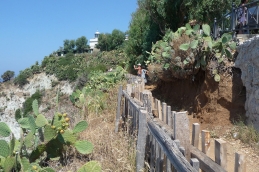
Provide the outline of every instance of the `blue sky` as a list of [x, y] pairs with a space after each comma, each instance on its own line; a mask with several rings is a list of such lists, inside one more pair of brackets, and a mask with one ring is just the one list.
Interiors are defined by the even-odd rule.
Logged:
[[9, 70], [14, 71], [17, 76], [20, 71], [32, 66], [37, 60], [40, 64], [44, 57], [47, 56], [62, 46], [65, 39], [76, 39], [84, 35], [89, 40], [94, 37], [94, 34], [97, 30], [102, 33], [111, 33], [113, 29], [118, 29], [124, 32], [127, 31], [131, 18], [131, 14], [137, 10], [137, 0], [97, 0], [95, 1], [81, 0], [12, 0], [1, 0], [0, 3], [0, 77], [5, 71]]

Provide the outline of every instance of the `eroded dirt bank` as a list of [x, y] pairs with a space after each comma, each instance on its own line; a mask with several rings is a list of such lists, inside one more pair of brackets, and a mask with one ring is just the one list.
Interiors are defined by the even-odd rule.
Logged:
[[245, 104], [246, 94], [245, 87], [243, 87], [241, 79], [241, 71], [235, 67], [232, 71], [232, 75], [221, 76], [221, 79], [219, 83], [215, 82], [213, 78], [208, 72], [200, 71], [196, 76], [189, 79], [182, 80], [178, 80], [171, 82], [165, 82], [161, 81], [152, 92], [153, 96], [157, 98], [171, 106], [173, 110], [178, 111], [185, 110], [189, 112], [189, 115], [193, 115], [194, 118], [197, 118], [204, 128], [221, 125], [232, 125], [233, 121], [237, 120], [240, 118], [244, 118], [245, 114]]

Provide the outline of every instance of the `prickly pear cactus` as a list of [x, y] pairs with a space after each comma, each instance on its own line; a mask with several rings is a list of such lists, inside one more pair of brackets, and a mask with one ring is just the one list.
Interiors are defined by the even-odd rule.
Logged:
[[60, 141], [65, 143], [66, 144], [74, 144], [77, 140], [77, 135], [75, 134], [70, 130], [65, 130], [64, 133], [60, 134], [59, 137], [60, 135], [59, 139]]
[[13, 168], [15, 164], [15, 158], [13, 157], [7, 157], [4, 163], [4, 167], [3, 165], [4, 169], [4, 172], [11, 172], [11, 171]]
[[49, 125], [46, 125], [44, 129], [44, 142], [48, 142], [56, 136], [57, 134], [55, 128], [57, 128]]
[[10, 148], [8, 143], [4, 140], [0, 140], [0, 156], [7, 157], [10, 155]]
[[0, 122], [0, 136], [2, 137], [6, 137], [10, 136], [11, 131], [7, 124], [3, 122]]
[[83, 120], [79, 122], [78, 122], [74, 128], [73, 131], [74, 133], [78, 133], [84, 131], [88, 126], [87, 122]]
[[74, 145], [78, 152], [79, 152], [83, 154], [88, 154], [92, 152], [93, 148], [93, 147], [92, 143], [91, 143], [87, 141], [79, 141], [75, 142], [75, 145]]
[[12, 155], [13, 151], [14, 153], [15, 147], [15, 138], [13, 134], [12, 133], [12, 137], [9, 144], [10, 144], [9, 148], [10, 146], [10, 155]]
[[40, 113], [37, 117], [35, 122], [37, 127], [43, 127], [48, 124], [48, 122], [46, 118], [44, 118], [46, 117], [41, 114]]
[[29, 117], [19, 119], [18, 122], [20, 124], [21, 128], [28, 129], [29, 129], [34, 133], [35, 133], [37, 125], [36, 127], [36, 125], [35, 120], [33, 116], [27, 116]]
[[37, 115], [38, 117], [39, 112], [38, 103], [37, 99], [35, 99], [32, 104], [33, 111], [36, 117]]
[[24, 143], [27, 149], [28, 148], [29, 148], [33, 146], [34, 142], [33, 143], [34, 139], [34, 135], [33, 132], [30, 132], [25, 136]]
[[29, 160], [30, 162], [34, 162], [36, 160], [43, 154], [46, 149], [46, 145], [44, 144], [40, 144], [42, 145], [38, 145], [35, 150], [34, 149], [30, 155]]

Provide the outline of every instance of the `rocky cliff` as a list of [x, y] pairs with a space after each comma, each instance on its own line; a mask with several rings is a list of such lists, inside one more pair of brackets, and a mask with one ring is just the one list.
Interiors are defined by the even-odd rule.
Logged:
[[237, 52], [238, 50], [238, 55], [235, 62], [235, 67], [240, 68], [242, 72], [241, 78], [244, 86], [246, 87], [246, 100], [245, 105], [246, 115], [248, 123], [253, 125], [258, 132], [259, 130], [259, 35], [248, 40], [238, 47]]
[[[15, 119], [14, 120], [14, 115], [16, 110], [22, 107], [23, 104], [26, 99], [26, 97], [30, 96], [36, 92], [38, 90], [49, 90], [53, 89], [52, 84], [52, 82], [57, 82], [57, 78], [52, 75], [50, 76], [43, 73], [40, 74], [34, 75], [33, 78], [29, 78], [29, 83], [27, 84], [22, 88], [20, 88], [16, 86], [11, 82], [0, 83], [0, 121], [5, 122], [6, 122], [13, 132], [16, 138], [19, 138], [20, 133], [20, 129], [19, 125]], [[70, 95], [73, 91], [73, 87], [69, 82], [63, 81], [59, 83], [59, 91], [64, 94]], [[39, 107], [40, 111], [44, 110], [45, 109], [44, 105], [43, 105]]]

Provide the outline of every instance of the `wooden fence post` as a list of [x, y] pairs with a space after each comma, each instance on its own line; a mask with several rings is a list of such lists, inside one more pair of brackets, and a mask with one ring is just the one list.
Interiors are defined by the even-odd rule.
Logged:
[[151, 150], [150, 148], [151, 152], [150, 165], [150, 170], [151, 172], [155, 172], [154, 165], [155, 167], [155, 162], [154, 162], [156, 154], [155, 149], [156, 145], [156, 141], [153, 135], [151, 133]]
[[210, 147], [210, 132], [206, 130], [202, 130], [202, 152], [206, 154], [208, 150]]
[[227, 145], [225, 141], [220, 139], [216, 139], [215, 142], [215, 162], [221, 166], [226, 170], [227, 170]]
[[156, 144], [155, 149], [155, 171], [160, 171], [160, 167], [159, 165], [160, 159], [160, 155], [159, 157], [161, 150], [160, 146], [159, 148], [159, 144], [156, 140], [155, 146]]
[[164, 101], [162, 104], [162, 120], [164, 123], [168, 123], [165, 121], [167, 121], [166, 119], [167, 117], [166, 118], [167, 113], [166, 112], [167, 108], [166, 110], [167, 105]]
[[245, 158], [246, 158], [244, 154], [241, 154], [236, 152], [235, 155], [235, 167], [234, 172], [246, 172], [246, 163]]
[[189, 124], [189, 120], [187, 114], [187, 112], [176, 112], [174, 116], [174, 125], [173, 129], [174, 133], [174, 139], [176, 139], [180, 140], [181, 144], [185, 149], [186, 153], [186, 157], [189, 162], [190, 160], [190, 147], [189, 149], [190, 141], [190, 137]]
[[143, 102], [144, 106], [146, 109], [148, 113], [152, 113], [152, 95], [151, 91], [147, 90], [144, 90], [143, 93]]
[[190, 164], [192, 165], [197, 172], [199, 172], [199, 162], [197, 158], [191, 158]]
[[200, 124], [198, 123], [193, 123], [192, 128], [192, 145], [198, 148], [199, 142], [199, 138], [200, 128]]
[[171, 117], [171, 106], [167, 106], [166, 115], [166, 124], [170, 126], [171, 126], [171, 120], [172, 122]]
[[137, 172], [144, 169], [145, 153], [146, 144], [147, 136], [147, 122], [146, 117], [147, 113], [146, 111], [140, 110], [139, 115], [139, 126], [137, 144], [136, 162], [137, 166]]
[[119, 132], [118, 131], [120, 119], [121, 114], [120, 110], [121, 112], [121, 105], [122, 91], [122, 85], [120, 85], [119, 88], [118, 94], [117, 109], [116, 117], [115, 124], [115, 133]]
[[159, 119], [162, 121], [162, 117], [161, 104], [160, 100], [157, 100], [157, 107]]

